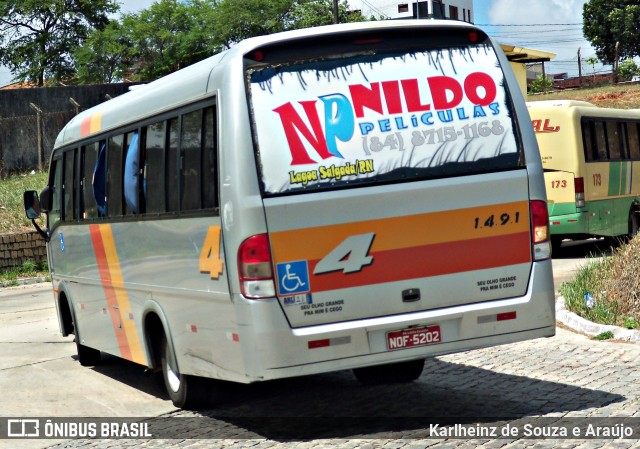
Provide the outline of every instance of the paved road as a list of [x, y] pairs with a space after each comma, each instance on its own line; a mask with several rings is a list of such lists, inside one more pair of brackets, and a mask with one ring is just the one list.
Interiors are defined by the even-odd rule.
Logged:
[[[91, 369], [83, 368], [72, 358], [76, 348], [69, 340], [59, 337], [49, 285], [40, 286], [0, 290], [0, 391], [2, 395], [2, 416], [101, 416], [138, 417], [171, 416], [164, 433], [181, 436], [178, 440], [74, 440], [63, 442], [48, 440], [0, 440], [2, 447], [109, 448], [120, 447], [259, 448], [365, 448], [478, 447], [594, 448], [601, 447], [640, 447], [640, 440], [605, 438], [586, 440], [560, 438], [542, 439], [497, 439], [491, 436], [473, 439], [459, 439], [429, 434], [430, 417], [437, 417], [440, 423], [451, 417], [455, 423], [488, 428], [532, 424], [545, 431], [553, 431], [553, 421], [562, 418], [575, 419], [560, 429], [600, 422], [586, 419], [597, 417], [638, 417], [637, 423], [630, 421], [609, 425], [608, 430], [630, 430], [640, 433], [640, 345], [614, 342], [597, 342], [560, 327], [555, 337], [434, 358], [428, 362], [421, 379], [410, 385], [364, 387], [357, 383], [348, 371], [235, 388], [232, 401], [199, 413], [175, 410], [158, 387], [135, 365], [113, 358], [103, 366]], [[568, 244], [553, 262], [557, 278], [570, 277], [577, 264], [597, 245], [590, 243], [581, 249]], [[550, 418], [551, 422], [536, 421], [534, 417]]]

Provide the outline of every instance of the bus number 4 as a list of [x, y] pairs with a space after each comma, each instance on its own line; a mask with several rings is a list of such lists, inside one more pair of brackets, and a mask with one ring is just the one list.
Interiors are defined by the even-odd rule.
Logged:
[[373, 242], [375, 235], [374, 233], [367, 233], [348, 237], [327, 255], [319, 261], [314, 270], [314, 274], [323, 274], [338, 271], [342, 271], [346, 274], [361, 271], [363, 267], [373, 263], [373, 256], [369, 256], [369, 251]]
[[223, 262], [220, 257], [220, 246], [221, 228], [218, 226], [211, 226], [208, 230], [200, 256], [199, 261], [199, 268], [201, 273], [210, 273], [212, 279], [218, 279], [223, 270]]

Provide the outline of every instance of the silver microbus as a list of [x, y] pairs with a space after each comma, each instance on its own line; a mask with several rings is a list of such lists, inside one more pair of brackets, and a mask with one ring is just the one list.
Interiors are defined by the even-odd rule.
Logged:
[[40, 196], [27, 191], [24, 204], [31, 219], [47, 213], [48, 256], [62, 334], [74, 334], [81, 365], [98, 364], [101, 351], [131, 360], [163, 374], [168, 393], [176, 406], [191, 407], [225, 387], [213, 379], [245, 383], [349, 369], [364, 383], [413, 381], [419, 377], [427, 357], [555, 334], [554, 296], [543, 169], [529, 115], [516, 81], [499, 46], [477, 27], [453, 21], [389, 21], [320, 27], [249, 39], [222, 53], [79, 114], [60, 132], [51, 158], [49, 183]]

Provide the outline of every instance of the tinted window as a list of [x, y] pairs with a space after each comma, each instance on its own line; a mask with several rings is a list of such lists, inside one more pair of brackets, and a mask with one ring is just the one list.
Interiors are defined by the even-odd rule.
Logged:
[[201, 209], [201, 185], [201, 166], [202, 162], [201, 158], [202, 144], [202, 111], [198, 110], [183, 116], [182, 123], [182, 129], [181, 146], [182, 158], [181, 210], [187, 211]]
[[64, 153], [64, 161], [65, 171], [63, 189], [64, 204], [63, 213], [63, 220], [68, 221], [76, 220], [75, 193], [75, 185], [74, 181], [75, 169], [75, 150], [71, 150]]
[[598, 155], [596, 160], [605, 161], [608, 159], [607, 144], [605, 125], [603, 122], [597, 121], [594, 125], [595, 136], [597, 148]]
[[166, 183], [167, 210], [171, 212], [175, 212], [179, 210], [179, 203], [178, 162], [179, 158], [178, 149], [179, 136], [178, 119], [172, 119], [168, 121], [168, 128], [169, 132], [167, 138]]
[[122, 161], [124, 136], [120, 135], [109, 138], [107, 157], [108, 162], [107, 177], [107, 190], [108, 216], [115, 217], [123, 215], [123, 201], [122, 197], [123, 177], [123, 159]]
[[598, 155], [597, 151], [597, 147], [594, 140], [594, 123], [591, 121], [583, 120], [582, 124], [583, 134], [583, 141], [586, 161], [592, 161], [597, 160]]
[[53, 160], [50, 171], [50, 178], [53, 184], [50, 186], [52, 199], [51, 210], [48, 215], [48, 224], [49, 228], [53, 227], [61, 218], [61, 203], [62, 205], [61, 196], [63, 191], [62, 187], [63, 183], [63, 178], [62, 159]]
[[94, 171], [98, 158], [98, 143], [96, 142], [89, 145], [83, 146], [81, 150], [82, 159], [80, 183], [80, 190], [82, 219], [90, 219], [98, 217], [98, 209], [93, 191], [93, 179]]
[[619, 160], [623, 158], [622, 154], [621, 147], [622, 140], [619, 132], [619, 128], [617, 123], [613, 122], [606, 122], [607, 133], [607, 137], [609, 153], [609, 159], [614, 160]]
[[204, 112], [204, 121], [205, 127], [204, 134], [203, 161], [202, 166], [203, 188], [203, 207], [207, 209], [218, 207], [217, 194], [217, 175], [216, 140], [216, 130], [217, 122], [214, 108], [207, 108]]
[[506, 81], [496, 54], [491, 46], [481, 44], [463, 47], [385, 52], [308, 61], [248, 67], [251, 108], [256, 140], [256, 151], [264, 195], [275, 195], [298, 191], [352, 187], [393, 182], [406, 182], [509, 170], [523, 166]]
[[627, 123], [628, 144], [629, 148], [630, 158], [637, 161], [640, 160], [640, 141], [638, 131], [638, 124], [634, 122]]
[[148, 126], [146, 130], [145, 148], [144, 183], [144, 194], [147, 213], [161, 213], [166, 211], [165, 200], [165, 157], [164, 153], [166, 138], [166, 123], [165, 121]]

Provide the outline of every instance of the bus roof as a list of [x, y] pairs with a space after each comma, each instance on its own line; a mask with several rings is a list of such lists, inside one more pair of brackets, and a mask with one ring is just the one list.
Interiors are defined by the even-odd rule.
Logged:
[[395, 29], [425, 29], [434, 27], [463, 28], [484, 33], [473, 25], [463, 22], [439, 20], [420, 21], [410, 20], [365, 22], [324, 26], [291, 31], [246, 39], [230, 49], [220, 53], [145, 85], [140, 86], [125, 94], [82, 112], [69, 121], [57, 137], [54, 149], [80, 140], [92, 135], [104, 132], [174, 109], [179, 106], [205, 98], [216, 89], [209, 84], [214, 77], [214, 73], [223, 67], [243, 58], [245, 54], [264, 45], [326, 35], [336, 35], [345, 33]]
[[598, 107], [590, 102], [575, 100], [546, 100], [544, 101], [539, 101], [527, 102], [527, 108], [561, 108], [584, 107]]

